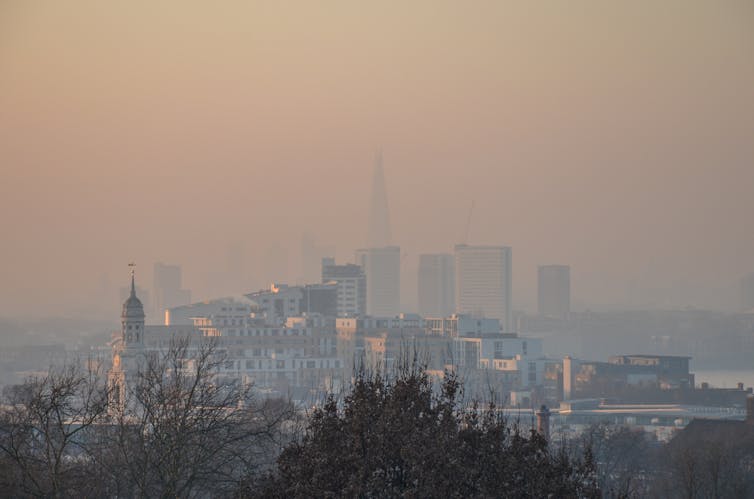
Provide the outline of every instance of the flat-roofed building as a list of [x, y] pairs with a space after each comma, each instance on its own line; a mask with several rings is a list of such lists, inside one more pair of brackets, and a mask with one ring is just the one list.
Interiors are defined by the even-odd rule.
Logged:
[[500, 320], [504, 332], [512, 332], [513, 325], [512, 316], [512, 251], [510, 247], [498, 246], [482, 246], [456, 245], [455, 249], [456, 295], [456, 312], [460, 314], [471, 314]]

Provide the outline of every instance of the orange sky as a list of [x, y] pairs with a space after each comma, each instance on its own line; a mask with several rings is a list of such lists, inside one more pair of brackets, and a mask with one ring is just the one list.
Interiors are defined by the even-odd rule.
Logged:
[[[294, 282], [300, 274], [299, 240], [305, 231], [337, 247], [338, 260], [349, 260], [365, 238], [373, 150], [383, 146], [394, 239], [405, 251], [403, 301], [409, 309], [414, 302], [417, 254], [450, 250], [463, 235], [469, 204], [476, 201], [469, 243], [510, 244], [514, 251], [514, 306], [532, 309], [537, 263], [567, 263], [573, 265], [574, 301], [585, 306], [613, 303], [654, 306], [734, 306], [732, 288], [740, 276], [754, 268], [754, 8], [749, 1], [527, 2], [111, 2], [6, 0], [0, 4], [0, 216], [0, 316], [30, 313], [76, 315], [117, 313], [118, 304], [101, 292], [126, 281], [128, 261], [135, 260], [147, 286], [154, 260], [182, 263], [187, 285], [198, 299], [260, 285], [269, 248], [286, 247], [291, 268], [279, 280]], [[225, 258], [229, 247], [243, 247], [244, 268], [239, 279], [227, 277]]]

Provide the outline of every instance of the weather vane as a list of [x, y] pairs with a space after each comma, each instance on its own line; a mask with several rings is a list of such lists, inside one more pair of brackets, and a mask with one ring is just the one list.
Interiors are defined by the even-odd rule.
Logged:
[[128, 265], [128, 266], [130, 269], [130, 273], [133, 278], [135, 272], [135, 268], [136, 264], [134, 262], [130, 262]]

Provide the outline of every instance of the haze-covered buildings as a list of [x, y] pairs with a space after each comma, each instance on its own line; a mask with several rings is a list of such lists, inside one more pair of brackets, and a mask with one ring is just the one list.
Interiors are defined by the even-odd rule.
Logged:
[[323, 283], [335, 283], [336, 287], [336, 311], [337, 317], [358, 317], [366, 314], [366, 295], [367, 291], [366, 282], [366, 276], [364, 270], [361, 266], [354, 264], [350, 264], [336, 265], [334, 258], [324, 258], [322, 261], [321, 278]]
[[471, 314], [500, 320], [503, 327], [503, 332], [511, 332], [513, 328], [512, 313], [512, 252], [510, 247], [498, 246], [472, 246], [463, 244], [455, 246], [456, 298], [456, 312], [463, 314]]
[[419, 256], [418, 279], [418, 314], [427, 317], [445, 317], [455, 312], [455, 280], [454, 257], [450, 254], [423, 254]]
[[401, 265], [400, 248], [396, 246], [387, 246], [385, 247], [360, 249], [355, 252], [356, 263], [363, 269], [366, 279], [366, 314], [371, 316], [388, 317], [400, 314], [400, 277]]
[[153, 307], [154, 312], [159, 318], [156, 323], [162, 323], [162, 316], [166, 309], [191, 303], [191, 290], [183, 289], [182, 282], [182, 270], [180, 266], [176, 265], [171, 265], [158, 262], [154, 264], [153, 275], [153, 298], [154, 302]]

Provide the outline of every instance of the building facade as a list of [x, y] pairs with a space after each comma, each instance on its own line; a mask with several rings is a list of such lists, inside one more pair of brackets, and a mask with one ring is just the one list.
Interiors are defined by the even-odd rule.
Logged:
[[512, 251], [510, 247], [498, 246], [480, 246], [459, 245], [455, 246], [456, 300], [456, 312], [460, 314], [471, 314], [500, 320], [504, 332], [512, 332], [513, 325], [512, 316]]
[[356, 262], [364, 271], [366, 278], [366, 315], [377, 316], [389, 317], [398, 315], [400, 311], [400, 248], [396, 246], [389, 246], [385, 247], [362, 249], [356, 251]]
[[366, 277], [363, 269], [360, 265], [352, 264], [336, 265], [334, 258], [323, 258], [321, 271], [322, 283], [335, 283], [337, 289], [336, 306], [336, 311], [337, 317], [358, 317], [366, 314]]

